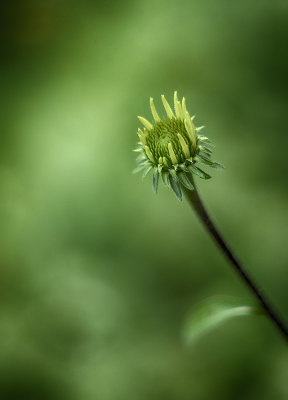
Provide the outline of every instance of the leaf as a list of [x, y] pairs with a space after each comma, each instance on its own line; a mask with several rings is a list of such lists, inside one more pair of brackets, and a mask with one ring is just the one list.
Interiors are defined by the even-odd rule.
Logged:
[[237, 305], [226, 302], [217, 302], [213, 299], [206, 302], [192, 311], [186, 321], [183, 333], [186, 344], [192, 344], [206, 334], [212, 331], [223, 324], [227, 321], [234, 318], [259, 314], [259, 310], [257, 308], [246, 305]]

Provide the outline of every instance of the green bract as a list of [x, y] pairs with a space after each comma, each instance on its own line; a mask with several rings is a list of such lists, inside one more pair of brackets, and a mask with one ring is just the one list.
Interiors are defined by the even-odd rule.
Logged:
[[191, 179], [191, 174], [194, 174], [203, 179], [208, 179], [211, 177], [199, 167], [199, 163], [215, 168], [222, 168], [221, 165], [211, 160], [211, 149], [212, 145], [209, 139], [199, 133], [203, 127], [195, 127], [193, 121], [194, 117], [191, 118], [187, 110], [184, 96], [182, 102], [178, 101], [177, 93], [175, 90], [174, 95], [174, 113], [163, 94], [161, 97], [167, 116], [165, 119], [161, 119], [157, 112], [152, 98], [150, 98], [150, 107], [154, 120], [153, 124], [143, 117], [138, 117], [140, 121], [144, 126], [144, 130], [138, 129], [138, 135], [140, 140], [139, 147], [134, 151], [141, 152], [137, 159], [138, 166], [135, 171], [145, 170], [143, 176], [146, 176], [153, 168], [153, 188], [156, 194], [160, 175], [165, 186], [171, 187], [179, 200], [182, 200], [182, 195], [181, 184], [190, 190], [194, 189]]

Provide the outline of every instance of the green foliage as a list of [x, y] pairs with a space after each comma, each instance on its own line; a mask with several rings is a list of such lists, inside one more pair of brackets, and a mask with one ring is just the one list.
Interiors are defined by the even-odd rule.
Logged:
[[[288, 400], [288, 350], [266, 318], [236, 319], [207, 335], [192, 348], [183, 348], [180, 332], [187, 309], [209, 294], [226, 293], [246, 298], [247, 292], [227, 270], [221, 257], [186, 206], [178, 203], [159, 183], [160, 199], [150, 193], [150, 183], [130, 174], [135, 163], [134, 146], [135, 117], [140, 111], [149, 115], [148, 98], [163, 92], [170, 97], [176, 87], [186, 95], [200, 125], [205, 123], [207, 132], [216, 144], [215, 155], [228, 168], [221, 175], [209, 168], [214, 179], [209, 183], [199, 179], [198, 186], [207, 199], [209, 207], [217, 212], [222, 230], [232, 245], [236, 244], [275, 302], [275, 306], [287, 316], [288, 293], [287, 286], [287, 190], [287, 82], [288, 2], [207, 0], [102, 2], [88, 0], [36, 1], [1, 1], [1, 30], [0, 237], [1, 256], [0, 265], [0, 400], [255, 400]], [[273, 151], [273, 135], [277, 135], [278, 151]], [[169, 183], [169, 173], [165, 170], [161, 177]]]
[[231, 304], [231, 303], [221, 301], [221, 302], [213, 300], [207, 301], [203, 304], [194, 307], [187, 318], [183, 334], [185, 343], [190, 345], [193, 344], [203, 336], [230, 320], [238, 317], [255, 315], [259, 314], [259, 309], [256, 309], [255, 307]]

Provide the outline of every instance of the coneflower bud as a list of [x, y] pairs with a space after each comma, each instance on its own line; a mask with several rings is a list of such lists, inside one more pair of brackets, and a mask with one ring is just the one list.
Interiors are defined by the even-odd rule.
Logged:
[[185, 97], [179, 102], [176, 90], [174, 93], [174, 112], [163, 94], [161, 98], [167, 117], [163, 119], [160, 118], [154, 104], [153, 98], [150, 98], [150, 106], [154, 121], [152, 123], [142, 117], [138, 117], [139, 121], [144, 125], [144, 130], [138, 129], [138, 135], [140, 140], [139, 147], [134, 151], [141, 152], [137, 159], [138, 165], [134, 172], [144, 170], [144, 177], [153, 168], [153, 188], [156, 194], [160, 175], [165, 186], [171, 187], [179, 200], [182, 200], [182, 195], [181, 184], [190, 190], [194, 189], [191, 180], [191, 174], [194, 174], [203, 179], [209, 179], [210, 175], [194, 164], [202, 163], [215, 168], [223, 167], [211, 160], [211, 150], [212, 144], [208, 138], [199, 134], [203, 127], [196, 128], [188, 111], [187, 112]]

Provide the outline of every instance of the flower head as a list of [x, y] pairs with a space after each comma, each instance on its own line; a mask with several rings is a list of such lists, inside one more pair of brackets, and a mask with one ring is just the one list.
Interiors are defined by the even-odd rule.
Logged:
[[150, 98], [150, 106], [154, 121], [152, 123], [140, 116], [138, 118], [143, 125], [143, 129], [138, 128], [138, 135], [140, 140], [139, 147], [135, 150], [141, 154], [137, 157], [138, 166], [135, 171], [145, 170], [143, 176], [145, 176], [153, 169], [153, 188], [156, 194], [160, 175], [165, 186], [171, 187], [179, 200], [182, 200], [182, 185], [188, 189], [193, 190], [192, 178], [191, 174], [194, 174], [203, 179], [209, 179], [211, 176], [198, 167], [198, 163], [202, 163], [214, 168], [223, 167], [211, 160], [211, 149], [212, 145], [209, 139], [199, 133], [203, 127], [195, 127], [193, 121], [194, 117], [191, 118], [189, 112], [187, 111], [185, 97], [179, 102], [176, 90], [174, 93], [174, 111], [173, 111], [163, 94], [161, 97], [167, 116], [163, 120], [159, 117], [154, 104], [153, 98]]

